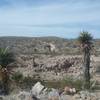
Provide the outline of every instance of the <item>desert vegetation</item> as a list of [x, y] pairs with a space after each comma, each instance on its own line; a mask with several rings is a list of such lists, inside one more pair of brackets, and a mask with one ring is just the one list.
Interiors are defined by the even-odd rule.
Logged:
[[[66, 39], [54, 37], [46, 37], [36, 38], [16, 37], [1, 37], [0, 40], [0, 90], [0, 94], [9, 94], [9, 95], [14, 93], [17, 94], [21, 91], [28, 91], [28, 94], [30, 90], [34, 92], [33, 89], [36, 83], [41, 86], [42, 83], [43, 87], [47, 87], [47, 90], [44, 92], [48, 94], [52, 92], [56, 94], [71, 95], [72, 98], [75, 94], [81, 93], [81, 91], [86, 91], [90, 92], [91, 91], [95, 91], [99, 90], [99, 86], [100, 82], [99, 73], [100, 56], [99, 55], [100, 51], [99, 40], [93, 38], [90, 33], [83, 31], [83, 33], [82, 31], [77, 39]], [[48, 100], [46, 99], [39, 99], [42, 100]], [[44, 93], [40, 95], [44, 96]], [[37, 99], [31, 99], [34, 100], [39, 100]], [[76, 100], [80, 100], [78, 99], [73, 99]], [[56, 90], [52, 90], [52, 88], [54, 89]], [[82, 94], [86, 94], [84, 93], [82, 92]], [[24, 100], [26, 99], [22, 99], [20, 100]], [[60, 100], [64, 100], [66, 99], [62, 99]], [[53, 92], [56, 91], [57, 93]], [[49, 99], [52, 100], [54, 99]], [[61, 99], [56, 99], [59, 100]], [[84, 100], [86, 99], [81, 99]]]
[[2, 87], [1, 92], [4, 94], [8, 94], [9, 89], [7, 88], [9, 88], [8, 83], [9, 85], [8, 81], [9, 83], [9, 76], [11, 72], [10, 73], [9, 64], [12, 64], [10, 63], [14, 62], [14, 55], [10, 52], [8, 52], [7, 48], [3, 49], [4, 48], [0, 48], [0, 81], [1, 85], [0, 83], [1, 87], [0, 85], [1, 89]]
[[81, 33], [80, 34], [80, 35], [78, 39], [81, 45], [81, 46], [83, 53], [84, 57], [83, 58], [84, 61], [83, 62], [84, 67], [83, 65], [84, 69], [84, 88], [90, 88], [90, 61], [91, 51], [93, 47], [93, 42], [92, 44], [93, 38], [94, 37], [90, 36], [92, 35], [87, 32], [83, 32]]

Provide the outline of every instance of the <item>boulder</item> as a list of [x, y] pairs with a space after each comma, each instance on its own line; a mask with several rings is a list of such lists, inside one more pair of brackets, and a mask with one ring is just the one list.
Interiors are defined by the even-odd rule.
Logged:
[[31, 92], [33, 93], [31, 94], [37, 96], [43, 91], [44, 87], [40, 82], [37, 82], [32, 88]]
[[64, 88], [64, 92], [62, 93], [67, 94], [65, 93], [71, 94], [75, 94], [76, 93], [76, 89], [75, 88], [71, 88], [67, 86]]

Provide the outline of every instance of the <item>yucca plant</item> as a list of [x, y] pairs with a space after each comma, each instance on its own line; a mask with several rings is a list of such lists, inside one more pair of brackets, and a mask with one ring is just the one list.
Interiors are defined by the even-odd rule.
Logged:
[[89, 89], [90, 87], [90, 59], [91, 51], [93, 47], [93, 38], [90, 33], [83, 31], [82, 33], [81, 31], [79, 38], [78, 36], [78, 40], [80, 44], [83, 54], [83, 59], [84, 57], [83, 62], [84, 67], [83, 65], [84, 69], [83, 67], [84, 71], [83, 69], [84, 75], [84, 84], [83, 85], [84, 89]]
[[8, 52], [8, 48], [0, 48], [0, 87], [3, 95], [4, 94], [8, 94], [8, 88], [9, 74], [9, 70], [8, 65], [12, 63], [13, 61], [14, 63], [14, 55], [12, 53]]

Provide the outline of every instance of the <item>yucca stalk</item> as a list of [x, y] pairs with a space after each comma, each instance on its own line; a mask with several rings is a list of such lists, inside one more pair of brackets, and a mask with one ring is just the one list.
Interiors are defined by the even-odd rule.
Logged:
[[90, 87], [90, 61], [91, 51], [93, 46], [92, 39], [93, 41], [93, 37], [91, 36], [92, 35], [87, 32], [83, 31], [84, 32], [81, 32], [79, 37], [78, 38], [79, 43], [81, 44], [81, 48], [83, 53], [83, 59], [84, 57], [83, 62], [83, 69], [84, 77], [84, 81], [83, 88], [85, 89], [89, 89]]
[[8, 68], [9, 70], [8, 65], [10, 64], [14, 61], [14, 57], [12, 53], [8, 52], [8, 48], [0, 48], [0, 84], [1, 82], [0, 87], [3, 95], [4, 94], [8, 94], [8, 89], [9, 91], [8, 86], [9, 76], [9, 72]]

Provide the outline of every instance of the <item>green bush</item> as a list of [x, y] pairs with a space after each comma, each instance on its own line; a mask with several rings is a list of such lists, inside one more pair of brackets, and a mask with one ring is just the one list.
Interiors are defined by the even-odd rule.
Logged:
[[84, 80], [75, 79], [68, 77], [67, 78], [62, 80], [61, 84], [63, 85], [61, 86], [67, 86], [75, 88], [78, 90], [81, 90], [82, 89], [83, 81]]
[[18, 71], [19, 72], [15, 72], [12, 76], [12, 81], [13, 79], [16, 83], [20, 83], [23, 79], [23, 74], [22, 74]]
[[25, 89], [31, 89], [33, 87], [31, 86], [35, 86], [33, 85], [39, 81], [40, 82], [43, 82], [39, 79], [35, 79], [33, 75], [33, 77], [27, 76], [28, 77], [24, 77], [20, 85], [20, 88]]
[[47, 81], [43, 83], [45, 86], [51, 88], [63, 89], [65, 89], [63, 88], [67, 86], [72, 87], [77, 89], [77, 91], [82, 90], [83, 80], [74, 80], [74, 79], [70, 77], [66, 77], [65, 79], [57, 81]]
[[11, 78], [13, 81], [14, 88], [15, 87], [22, 89], [31, 89], [32, 87], [32, 85], [33, 87], [35, 83], [39, 81], [42, 82], [40, 79], [36, 79], [35, 76], [31, 77], [30, 76], [24, 77], [23, 74], [22, 74], [18, 71], [19, 72], [15, 72], [12, 76]]
[[29, 88], [30, 89], [32, 87], [33, 83], [33, 78], [29, 76], [26, 77], [25, 76], [21, 84], [21, 88], [24, 89]]

